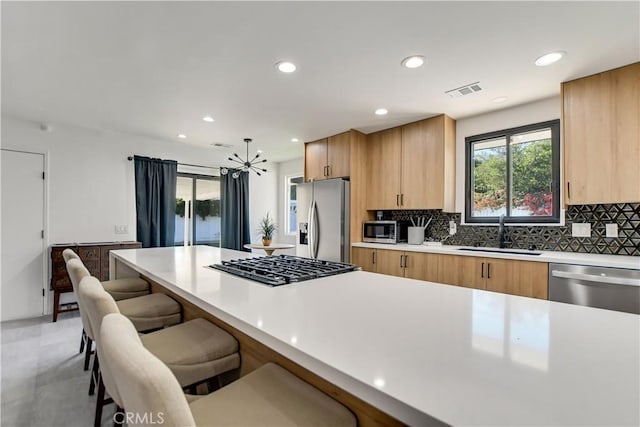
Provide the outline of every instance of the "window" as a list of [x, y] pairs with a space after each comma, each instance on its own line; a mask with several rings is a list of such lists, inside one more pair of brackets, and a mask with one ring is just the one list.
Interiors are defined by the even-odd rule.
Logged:
[[175, 246], [199, 245], [220, 246], [221, 226], [220, 181], [219, 177], [182, 173], [178, 173], [176, 191]]
[[285, 219], [285, 225], [286, 227], [285, 234], [290, 235], [295, 235], [297, 228], [297, 208], [296, 185], [305, 182], [302, 175], [285, 176], [285, 204], [286, 202], [285, 211], [286, 212]]
[[505, 222], [516, 223], [559, 223], [559, 120], [550, 121], [466, 138], [466, 194], [465, 223], [496, 223], [501, 215], [505, 215]]

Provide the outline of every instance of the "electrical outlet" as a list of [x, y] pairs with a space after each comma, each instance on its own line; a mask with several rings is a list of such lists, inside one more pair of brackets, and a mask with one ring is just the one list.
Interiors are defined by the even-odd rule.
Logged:
[[589, 223], [573, 223], [572, 226], [572, 237], [591, 237], [591, 224]]
[[618, 224], [616, 223], [612, 223], [610, 224], [606, 224], [606, 237], [609, 238], [618, 238]]
[[115, 234], [128, 234], [128, 225], [115, 225], [114, 228]]
[[455, 222], [453, 221], [449, 221], [449, 234], [451, 235], [455, 235], [457, 231], [457, 226]]

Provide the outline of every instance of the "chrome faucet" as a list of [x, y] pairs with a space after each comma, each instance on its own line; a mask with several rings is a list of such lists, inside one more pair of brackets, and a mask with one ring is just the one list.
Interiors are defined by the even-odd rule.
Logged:
[[505, 248], [506, 237], [505, 234], [504, 218], [504, 214], [501, 214], [499, 218], [498, 238], [499, 240], [499, 248]]

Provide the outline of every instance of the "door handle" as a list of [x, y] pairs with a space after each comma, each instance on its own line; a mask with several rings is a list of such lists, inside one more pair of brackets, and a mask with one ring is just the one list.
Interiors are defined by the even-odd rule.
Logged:
[[484, 261], [481, 265], [481, 278], [484, 278], [484, 269], [485, 265]]

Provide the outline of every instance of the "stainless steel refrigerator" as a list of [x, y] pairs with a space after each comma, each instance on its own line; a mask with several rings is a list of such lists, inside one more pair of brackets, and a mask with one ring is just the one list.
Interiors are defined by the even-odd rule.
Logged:
[[349, 233], [350, 229], [349, 222], [350, 190], [349, 182], [341, 179], [333, 179], [308, 183], [298, 184], [296, 188], [298, 229], [296, 255], [324, 260], [349, 262]]

